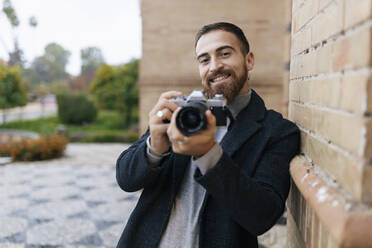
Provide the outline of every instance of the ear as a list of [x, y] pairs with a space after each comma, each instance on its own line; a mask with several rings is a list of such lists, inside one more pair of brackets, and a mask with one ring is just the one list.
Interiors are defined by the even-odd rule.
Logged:
[[247, 67], [247, 68], [249, 71], [253, 69], [254, 65], [254, 54], [251, 52], [250, 52], [246, 54], [245, 59]]

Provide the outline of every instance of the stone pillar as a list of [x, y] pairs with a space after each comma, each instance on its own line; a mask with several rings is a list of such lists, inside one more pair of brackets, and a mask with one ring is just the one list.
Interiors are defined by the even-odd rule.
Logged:
[[302, 155], [295, 158], [291, 164], [292, 186], [288, 203], [288, 247], [298, 248], [307, 247], [372, 247], [372, 167], [371, 163], [372, 147], [372, 124], [370, 116], [372, 112], [371, 68], [372, 64], [372, 26], [371, 22], [372, 0], [293, 0], [292, 13], [292, 37], [290, 75], [290, 90], [289, 117], [301, 128], [302, 148]]
[[290, 27], [290, 8], [291, 0], [254, 0], [250, 1], [242, 0], [181, 0], [177, 1], [171, 0], [141, 0], [143, 49], [140, 65], [139, 87], [140, 91], [140, 128], [143, 133], [147, 129], [148, 113], [156, 102], [161, 92], [168, 90], [180, 90], [188, 94], [193, 89], [201, 89], [201, 85], [194, 52], [194, 36], [203, 25], [219, 21], [226, 21], [231, 22], [241, 27], [245, 33], [250, 43], [256, 59], [255, 68], [251, 74], [251, 85], [264, 99], [268, 108], [276, 109], [286, 115], [288, 103]]

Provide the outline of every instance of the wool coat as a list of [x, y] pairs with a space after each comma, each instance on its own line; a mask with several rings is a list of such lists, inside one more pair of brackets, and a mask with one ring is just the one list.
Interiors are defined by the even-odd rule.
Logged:
[[[206, 195], [202, 206], [199, 235], [199, 248], [239, 248], [246, 247], [253, 248], [258, 247], [257, 236], [262, 234], [271, 228], [281, 216], [284, 210], [290, 186], [289, 163], [299, 150], [300, 139], [299, 130], [295, 124], [283, 118], [282, 115], [272, 110], [267, 110], [263, 101], [256, 92], [252, 90], [251, 101], [238, 115], [232, 126], [226, 134], [220, 143], [224, 153], [215, 166], [202, 175], [198, 168], [194, 175], [194, 180], [206, 189]], [[170, 216], [171, 210], [184, 175], [185, 168], [190, 165], [190, 156], [173, 153], [163, 159], [158, 167], [149, 166], [146, 156], [146, 140], [149, 135], [148, 130], [139, 140], [119, 156], [116, 166], [116, 176], [118, 184], [124, 191], [131, 192], [142, 190], [139, 200], [129, 219], [118, 243], [117, 248], [157, 248]]]

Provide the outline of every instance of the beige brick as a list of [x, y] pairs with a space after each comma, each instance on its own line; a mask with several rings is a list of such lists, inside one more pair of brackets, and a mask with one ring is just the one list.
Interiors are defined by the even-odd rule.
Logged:
[[338, 108], [340, 104], [341, 79], [340, 77], [339, 77], [334, 77], [332, 78], [316, 79], [293, 83], [291, 85], [291, 94], [290, 98], [295, 101], [298, 101], [304, 103], [310, 103], [327, 107], [334, 108]]
[[332, 59], [333, 67], [333, 72], [338, 72], [344, 70], [348, 70], [368, 67], [371, 66], [371, 53], [365, 51], [371, 51], [371, 28], [366, 27], [366, 28], [359, 31], [351, 34], [345, 38], [336, 42], [334, 46], [334, 55]]
[[317, 107], [310, 107], [294, 103], [289, 106], [292, 108], [292, 119], [301, 126], [311, 131], [342, 148], [360, 156], [364, 155], [364, 143], [365, 141], [363, 127], [364, 129], [364, 119], [359, 116], [338, 112], [330, 111], [326, 109], [321, 109]]
[[330, 43], [332, 44], [326, 45], [317, 50], [316, 51], [316, 73], [317, 75], [322, 74], [328, 74], [332, 72], [332, 60], [333, 50], [334, 44]]
[[319, 245], [319, 237], [320, 237], [319, 233], [321, 224], [318, 217], [317, 216], [314, 211], [313, 219], [312, 232], [312, 239], [311, 243], [313, 247], [311, 248], [322, 248]]
[[312, 245], [311, 241], [312, 231], [312, 224], [313, 212], [309, 204], [306, 204], [306, 219], [305, 223], [306, 223], [304, 232], [305, 242], [307, 245], [311, 247]]
[[295, 13], [300, 7], [304, 2], [306, 0], [292, 0], [292, 13]]
[[372, 112], [372, 91], [367, 103], [367, 88], [371, 89], [371, 76], [364, 74], [352, 74], [342, 77], [334, 77], [319, 79], [307, 80], [300, 82], [295, 82], [290, 84], [290, 99], [294, 101], [305, 103], [310, 103], [336, 109], [339, 109], [361, 115]]
[[[356, 74], [350, 75], [342, 77], [341, 87], [340, 104], [340, 109], [360, 114], [365, 114], [367, 111], [370, 112], [372, 111], [372, 101], [368, 98], [370, 104], [367, 105], [367, 87], [369, 87], [371, 80], [371, 76], [363, 74]], [[372, 98], [372, 93], [371, 96]]]
[[319, 14], [312, 24], [312, 39], [311, 43], [313, 45], [328, 39], [333, 35], [337, 34], [341, 32], [343, 28], [343, 22], [344, 18], [343, 14], [344, 8], [344, 4], [341, 0], [339, 1], [334, 1], [325, 9], [325, 13]]
[[353, 195], [355, 199], [362, 200], [362, 187], [361, 182], [362, 170], [363, 166], [348, 156], [332, 148], [327, 144], [303, 132], [302, 131], [301, 138], [302, 150], [307, 156], [311, 157], [315, 164], [316, 164], [322, 168], [330, 175], [336, 178], [339, 183]]
[[291, 79], [300, 78], [302, 77], [315, 75], [316, 67], [316, 53], [314, 52], [309, 52], [311, 53], [303, 54], [293, 57], [295, 58], [293, 62], [291, 65], [290, 71], [291, 75]]
[[292, 80], [296, 78], [298, 69], [297, 70], [298, 66], [298, 57], [300, 56], [295, 56], [291, 58], [290, 63], [290, 80]]
[[318, 3], [319, 7], [319, 11], [320, 11], [327, 7], [331, 2], [336, 1], [334, 0], [314, 0], [320, 2]]
[[371, 18], [372, 12], [372, 0], [358, 0], [356, 5], [356, 0], [345, 0], [345, 29], [347, 29], [357, 24], [367, 20]]
[[311, 44], [311, 29], [309, 28], [304, 28], [304, 29], [294, 35], [292, 39], [292, 43], [291, 56], [297, 55], [298, 53], [302, 52], [307, 49], [310, 48]]
[[371, 164], [367, 164], [369, 165], [364, 166], [363, 170], [362, 181], [362, 201], [365, 202], [372, 202], [372, 166]]
[[[371, 231], [372, 219], [372, 214], [370, 206], [352, 201], [348, 197], [341, 188], [332, 186], [319, 176], [317, 166], [310, 164], [304, 156], [297, 156], [292, 161], [290, 165], [290, 172], [294, 183], [297, 187], [300, 194], [300, 200], [305, 198], [310, 207], [316, 213], [321, 223], [319, 227], [319, 247], [332, 248], [337, 247], [341, 248], [364, 247], [372, 247]], [[300, 226], [299, 231], [303, 230]], [[294, 222], [298, 223], [295, 218]], [[290, 199], [293, 199], [291, 195]]]
[[[335, 240], [329, 233], [329, 232], [319, 219], [314, 210], [309, 204], [303, 197], [294, 183], [291, 188], [290, 194], [287, 203], [288, 207], [287, 218], [287, 243], [288, 247], [298, 248], [299, 247], [324, 248], [340, 248], [340, 247]], [[294, 214], [298, 209], [297, 205], [292, 201], [297, 198], [302, 204], [303, 211], [302, 211], [304, 219], [300, 221]]]
[[[365, 142], [364, 147], [364, 151], [365, 157], [369, 158], [372, 157], [372, 121], [369, 117], [369, 119], [365, 120], [365, 126], [366, 126], [363, 134], [364, 136]], [[372, 182], [372, 177], [370, 181]]]
[[293, 34], [295, 34], [305, 25], [317, 14], [318, 8], [318, 1], [314, 1], [306, 0], [299, 10], [294, 14], [292, 22], [293, 24]]
[[[369, 77], [366, 83], [368, 85], [366, 86], [367, 88], [366, 92], [367, 96], [367, 110], [368, 114], [371, 114], [372, 112], [372, 77]], [[363, 109], [364, 111], [364, 108]]]
[[287, 244], [288, 248], [305, 248], [307, 247], [303, 240], [301, 236], [301, 234], [295, 222], [293, 217], [290, 212], [288, 212], [287, 217]]

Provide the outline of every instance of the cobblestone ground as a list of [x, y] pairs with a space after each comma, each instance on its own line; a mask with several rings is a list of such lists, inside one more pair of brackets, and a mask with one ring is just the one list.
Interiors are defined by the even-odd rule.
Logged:
[[[115, 161], [122, 150], [126, 149], [127, 145], [119, 144], [69, 144], [64, 158], [49, 161], [26, 163], [14, 163], [4, 166], [0, 166], [0, 248], [94, 248], [115, 247], [124, 226], [139, 197], [139, 193], [126, 193], [117, 186], [115, 179]], [[261, 247], [285, 247], [285, 225], [276, 225], [271, 231], [260, 237]], [[285, 219], [280, 219], [283, 224]]]

